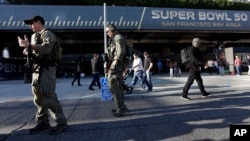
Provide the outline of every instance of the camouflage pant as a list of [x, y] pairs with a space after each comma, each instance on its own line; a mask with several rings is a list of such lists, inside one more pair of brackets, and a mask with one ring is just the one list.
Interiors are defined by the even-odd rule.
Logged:
[[65, 117], [60, 103], [55, 92], [56, 84], [56, 67], [44, 67], [40, 69], [40, 74], [39, 72], [35, 72], [33, 73], [32, 84], [32, 92], [34, 96], [34, 102], [38, 109], [37, 113], [36, 114], [36, 119], [38, 122], [47, 121], [49, 116], [49, 111], [51, 116], [57, 123], [65, 123], [67, 122]]
[[116, 74], [109, 73], [108, 76], [108, 83], [109, 89], [113, 96], [115, 101], [116, 107], [118, 109], [119, 109], [123, 107], [124, 107], [124, 98], [122, 84], [122, 72], [120, 73], [114, 73]]

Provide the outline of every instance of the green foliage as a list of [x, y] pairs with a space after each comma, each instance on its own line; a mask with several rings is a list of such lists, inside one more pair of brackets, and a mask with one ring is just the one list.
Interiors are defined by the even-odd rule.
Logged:
[[[161, 7], [168, 8], [166, 7], [177, 8], [182, 8], [203, 9], [212, 9], [233, 10], [250, 10], [250, 3], [240, 3], [230, 2], [227, 0], [105, 0], [105, 3], [109, 6], [113, 5], [118, 6], [128, 6], [149, 7]], [[104, 1], [102, 0], [50, 0], [6, 0], [11, 4], [22, 4], [43, 5], [103, 5]]]

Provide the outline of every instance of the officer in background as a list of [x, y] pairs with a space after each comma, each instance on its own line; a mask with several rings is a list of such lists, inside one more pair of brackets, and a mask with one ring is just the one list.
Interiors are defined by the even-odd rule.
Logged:
[[107, 53], [109, 58], [109, 62], [107, 66], [108, 70], [108, 83], [109, 89], [113, 96], [115, 101], [116, 107], [116, 109], [112, 109], [113, 115], [117, 117], [119, 117], [123, 115], [124, 113], [128, 111], [128, 109], [124, 103], [123, 88], [122, 89], [123, 73], [123, 62], [125, 51], [126, 46], [125, 45], [125, 40], [123, 36], [116, 31], [116, 26], [112, 24], [108, 25], [107, 24], [106, 30], [107, 34], [110, 38], [111, 41], [107, 50], [108, 51]]
[[52, 48], [53, 48], [56, 40], [56, 36], [50, 31], [45, 29], [45, 22], [42, 16], [35, 16], [23, 21], [35, 32], [31, 37], [31, 41], [30, 43], [26, 35], [24, 35], [24, 39], [18, 37], [19, 46], [24, 48], [23, 53], [24, 55], [28, 55], [28, 50], [32, 49], [32, 54], [35, 54], [35, 59], [33, 60], [34, 66], [34, 71], [32, 75], [32, 92], [34, 96], [34, 102], [38, 109], [36, 116], [37, 125], [29, 130], [30, 134], [36, 133], [46, 129], [50, 128], [49, 119], [49, 111], [52, 113], [50, 114], [55, 121], [57, 125], [51, 129], [50, 134], [52, 135], [61, 133], [64, 129], [68, 128], [67, 121], [65, 117], [60, 103], [55, 92], [56, 84], [56, 62], [52, 60], [53, 56]]

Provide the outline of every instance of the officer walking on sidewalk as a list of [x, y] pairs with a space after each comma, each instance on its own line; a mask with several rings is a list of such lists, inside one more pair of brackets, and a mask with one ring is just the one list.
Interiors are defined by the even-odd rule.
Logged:
[[122, 85], [123, 77], [123, 62], [125, 51], [125, 40], [123, 36], [117, 32], [116, 27], [115, 25], [111, 24], [109, 25], [107, 25], [106, 30], [108, 36], [110, 37], [111, 41], [109, 46], [108, 49], [109, 65], [107, 66], [108, 68], [108, 83], [109, 89], [112, 94], [114, 97], [116, 108], [112, 110], [114, 116], [119, 117], [123, 115], [124, 113], [128, 111], [128, 109], [124, 103], [124, 98]]

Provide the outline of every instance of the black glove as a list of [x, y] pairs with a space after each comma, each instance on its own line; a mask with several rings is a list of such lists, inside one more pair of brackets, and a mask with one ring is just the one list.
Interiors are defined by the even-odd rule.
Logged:
[[107, 62], [109, 62], [109, 58], [106, 52], [104, 55], [104, 60]]

